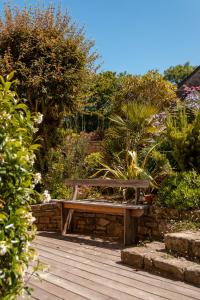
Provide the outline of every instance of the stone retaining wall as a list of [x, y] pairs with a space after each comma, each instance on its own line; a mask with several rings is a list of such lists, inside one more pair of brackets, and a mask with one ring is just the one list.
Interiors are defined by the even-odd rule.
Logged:
[[92, 213], [80, 212], [75, 212], [72, 219], [72, 228], [73, 232], [78, 233], [94, 234], [96, 235], [115, 238], [120, 238], [118, 239], [123, 240], [123, 218], [122, 216], [114, 215]]
[[[174, 209], [170, 209], [151, 206], [147, 215], [140, 218], [138, 231], [139, 239], [143, 240], [148, 239], [159, 240], [163, 239], [164, 234], [172, 231], [172, 224], [177, 221], [184, 220], [200, 221], [200, 210], [191, 212], [180, 212]], [[123, 238], [123, 216], [100, 214], [96, 214], [76, 211], [73, 215], [72, 222], [72, 231], [76, 233], [87, 234], [95, 234], [101, 236], [119, 238], [121, 241]], [[39, 231], [51, 231], [60, 232], [61, 224], [61, 203], [55, 201], [50, 203], [34, 205], [32, 207], [33, 214], [36, 219], [36, 224]]]
[[61, 228], [61, 204], [58, 202], [49, 202], [51, 203], [44, 204], [32, 205], [32, 211], [33, 215], [36, 219], [35, 223], [37, 227], [38, 231], [60, 232]]
[[144, 216], [139, 219], [139, 236], [142, 240], [146, 239], [159, 240], [163, 239], [165, 233], [174, 231], [173, 230], [173, 226], [175, 222], [184, 221], [189, 220], [195, 222], [200, 222], [200, 210], [188, 211], [179, 211], [175, 209], [162, 208], [160, 207], [154, 206], [150, 206], [148, 215]]

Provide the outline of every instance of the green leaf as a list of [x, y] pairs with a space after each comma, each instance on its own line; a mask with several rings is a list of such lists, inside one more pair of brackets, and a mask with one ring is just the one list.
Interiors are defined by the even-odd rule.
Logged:
[[1, 214], [0, 212], [0, 222], [6, 221], [8, 219], [8, 215], [6, 213], [2, 212]]
[[11, 73], [7, 75], [6, 79], [7, 81], [11, 81], [15, 74], [15, 71], [12, 71]]

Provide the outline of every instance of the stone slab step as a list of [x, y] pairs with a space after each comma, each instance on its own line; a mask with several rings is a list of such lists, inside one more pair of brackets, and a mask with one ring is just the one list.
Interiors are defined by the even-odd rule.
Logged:
[[137, 269], [142, 269], [155, 274], [173, 279], [187, 282], [200, 287], [200, 264], [190, 261], [189, 261], [182, 257], [180, 258], [175, 257], [166, 252], [164, 243], [156, 242], [151, 242], [153, 243], [148, 243], [144, 246], [129, 247], [121, 251], [121, 261], [125, 264], [133, 267]]
[[195, 232], [193, 231], [186, 231], [182, 232], [165, 234], [164, 240], [165, 246], [167, 251], [176, 253], [176, 254], [197, 262], [200, 262], [200, 230]]

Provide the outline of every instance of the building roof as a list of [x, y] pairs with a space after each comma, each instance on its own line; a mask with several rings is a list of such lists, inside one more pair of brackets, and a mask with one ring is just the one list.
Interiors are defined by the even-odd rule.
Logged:
[[177, 91], [177, 95], [181, 98], [185, 98], [186, 94], [185, 91], [184, 86], [193, 87], [200, 86], [200, 66], [198, 66], [192, 73], [179, 83]]

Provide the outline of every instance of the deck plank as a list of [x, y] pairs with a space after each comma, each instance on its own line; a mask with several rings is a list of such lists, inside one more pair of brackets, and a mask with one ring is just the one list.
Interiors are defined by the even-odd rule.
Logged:
[[34, 288], [35, 286], [35, 291], [33, 293], [33, 298], [36, 291], [37, 290], [39, 290], [38, 294], [39, 293], [41, 288], [45, 292], [39, 299], [39, 300], [43, 300], [44, 294], [50, 295], [49, 294], [49, 292], [52, 296], [52, 299], [58, 300], [57, 299], [72, 300], [82, 300], [89, 299], [82, 295], [82, 296], [75, 292], [75, 293], [63, 287], [58, 284], [53, 280], [50, 280], [46, 278], [43, 278], [42, 282], [36, 278], [32, 277], [31, 282], [31, 284]]
[[[93, 239], [93, 237], [74, 234], [67, 235], [65, 236], [61, 236], [56, 233], [42, 233], [42, 236], [37, 236], [37, 238], [47, 238], [46, 241], [52, 243], [53, 240], [57, 243], [58, 247], [62, 246], [69, 245], [76, 248], [77, 246], [83, 250], [87, 249], [91, 249], [95, 252], [110, 254], [111, 257], [113, 252], [114, 262], [120, 261], [120, 251], [124, 246], [114, 243], [104, 243], [101, 239], [97, 238]], [[146, 282], [145, 280], [153, 279], [155, 281], [159, 283], [159, 285], [166, 285], [167, 283], [172, 286], [179, 287], [185, 289], [194, 291], [195, 289], [199, 294], [200, 289], [180, 281], [177, 281], [162, 277], [141, 270], [138, 272], [134, 272], [134, 268], [126, 266], [125, 268], [133, 273], [137, 273], [137, 277], [142, 278]]]
[[[105, 285], [113, 289], [114, 288], [119, 290], [120, 284], [124, 284], [126, 286], [139, 286], [137, 282], [131, 279], [124, 277], [120, 275], [115, 275], [108, 272], [110, 271], [105, 271], [102, 278], [101, 273], [98, 269], [85, 267], [85, 270], [82, 266], [74, 267], [66, 262], [64, 264], [48, 258], [48, 259], [42, 256], [41, 258], [43, 263], [48, 264], [54, 269], [59, 268], [57, 269], [66, 271], [70, 270], [71, 274], [77, 275]], [[195, 291], [187, 288], [180, 288], [179, 286], [171, 284], [172, 283], [166, 284], [162, 284], [158, 281], [153, 281], [147, 280], [142, 282], [147, 285], [144, 290], [146, 290], [149, 292], [155, 293], [155, 289], [159, 294], [160, 292], [164, 296], [168, 295], [169, 299], [177, 299], [177, 294], [185, 296], [190, 297], [190, 299], [199, 299], [199, 291]], [[140, 285], [139, 279], [139, 284]]]
[[77, 250], [82, 252], [85, 253], [89, 253], [89, 254], [93, 253], [93, 255], [97, 255], [103, 258], [108, 259], [115, 261], [120, 257], [120, 250], [116, 253], [113, 252], [115, 251], [110, 250], [110, 252], [99, 249], [99, 247], [87, 246], [82, 245], [84, 244], [79, 244], [67, 242], [64, 240], [58, 243], [58, 240], [54, 239], [51, 239], [50, 241], [47, 239], [40, 239], [36, 238], [34, 242], [34, 244], [37, 243], [42, 244], [47, 243], [51, 245], [49, 246], [55, 245], [59, 248], [64, 250], [67, 249]]
[[41, 300], [58, 300], [62, 299], [73, 300], [82, 300], [86, 299], [97, 300], [109, 300], [113, 299], [124, 300], [160, 300], [164, 299], [173, 300], [200, 300], [200, 289], [185, 283], [164, 278], [128, 267], [120, 264], [120, 252], [121, 246], [114, 242], [101, 242], [100, 239], [94, 240], [80, 236], [70, 235], [66, 237], [61, 237], [55, 234], [39, 234], [33, 243], [33, 245], [39, 252], [41, 262], [49, 266], [48, 270], [41, 274], [42, 282], [38, 281], [35, 277], [31, 278], [30, 284], [35, 289], [30, 299]]
[[[59, 260], [58, 259], [63, 263], [65, 263], [65, 260], [76, 262], [79, 264], [85, 264], [87, 267], [90, 266], [94, 267], [101, 271], [102, 275], [107, 269], [111, 273], [110, 276], [114, 276], [111, 274], [119, 274], [126, 277], [128, 281], [129, 277], [130, 278], [134, 279], [133, 272], [132, 273], [130, 269], [125, 266], [119, 264], [115, 264], [115, 265], [111, 262], [103, 260], [102, 261], [98, 259], [92, 257], [92, 258], [81, 256], [76, 252], [75, 253], [77, 254], [74, 254], [54, 249], [50, 248], [51, 247], [41, 245], [37, 245], [37, 249], [38, 249], [40, 254], [41, 250], [43, 254], [48, 253], [48, 255], [53, 254], [51, 255], [56, 255], [56, 260]], [[142, 289], [146, 289], [147, 288], [150, 290], [151, 285], [149, 283], [148, 287], [141, 282], [143, 281], [139, 281], [137, 279], [135, 283], [137, 286], [142, 284]], [[184, 300], [184, 295], [182, 297]], [[155, 287], [152, 288], [155, 290]], [[156, 292], [158, 289], [157, 287]]]
[[[148, 294], [153, 295], [154, 299], [167, 299], [176, 300], [178, 292], [182, 300], [189, 298], [183, 294], [181, 289], [176, 289], [176, 292], [174, 292], [169, 289], [163, 289], [158, 286], [152, 285], [151, 279], [147, 284], [139, 280], [131, 278], [122, 275], [120, 270], [114, 273], [110, 271], [110, 267], [102, 270], [98, 265], [92, 264], [92, 266], [84, 262], [80, 263], [79, 261], [74, 261], [69, 258], [64, 258], [58, 255], [58, 253], [56, 257], [50, 252], [42, 250], [41, 252], [43, 262], [43, 255], [49, 259], [54, 257], [55, 261], [59, 261], [63, 266], [68, 265], [67, 269], [73, 272], [74, 268], [83, 269], [87, 272], [87, 269], [92, 275], [94, 279], [97, 274], [101, 277], [101, 283], [106, 276], [105, 284], [111, 287], [115, 287], [115, 288], [120, 290], [120, 291], [129, 293], [130, 295], [134, 295], [142, 299], [148, 299]], [[196, 293], [194, 298], [190, 290], [189, 294], [191, 298], [190, 299], [199, 299]], [[78, 273], [80, 276], [80, 269]], [[167, 292], [167, 298], [165, 297]], [[95, 281], [98, 279], [96, 277]], [[69, 267], [74, 267], [72, 268]]]
[[[114, 286], [110, 287], [104, 283], [101, 276], [100, 280], [94, 281], [94, 277], [92, 279], [93, 273], [92, 276], [84, 277], [82, 273], [80, 277], [80, 272], [78, 272], [78, 275], [74, 275], [74, 272], [70, 269], [67, 271], [55, 266], [55, 264], [51, 264], [51, 268], [48, 272], [58, 277], [66, 280], [72, 283], [76, 283], [78, 282], [80, 290], [82, 289], [80, 287], [84, 286], [85, 287], [92, 291], [95, 291], [101, 294], [100, 299], [105, 299], [134, 300], [132, 299], [138, 300], [139, 298], [131, 296], [127, 292], [121, 292], [120, 290], [116, 290]], [[98, 299], [98, 298], [93, 295], [91, 299]]]
[[[38, 286], [33, 284], [33, 280], [32, 282], [29, 286], [33, 289], [32, 295], [33, 299], [41, 300], [39, 299], [46, 300], [59, 300], [63, 298], [58, 297], [55, 295], [50, 293]], [[39, 285], [42, 286], [43, 286], [43, 284]]]

